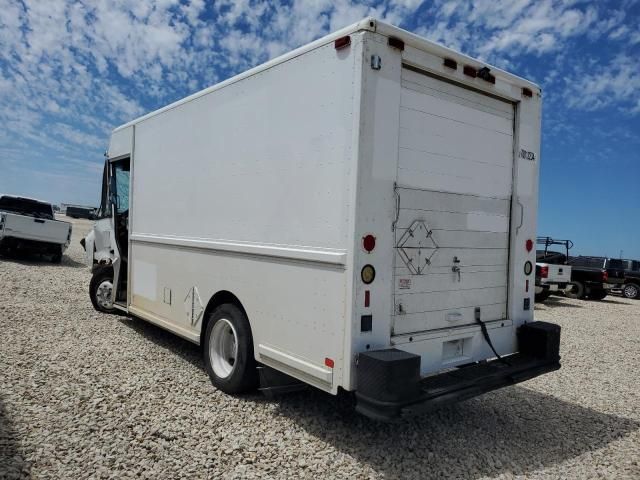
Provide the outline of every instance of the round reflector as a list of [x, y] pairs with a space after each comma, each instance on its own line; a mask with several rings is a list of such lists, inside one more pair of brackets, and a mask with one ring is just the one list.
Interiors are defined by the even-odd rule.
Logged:
[[533, 248], [533, 241], [530, 239], [529, 238], [526, 242], [526, 248], [527, 252], [531, 252]]
[[366, 284], [369, 284], [373, 282], [375, 278], [375, 270], [373, 266], [371, 265], [366, 265], [362, 268], [361, 273], [361, 277], [362, 281]]
[[375, 248], [376, 240], [376, 239], [373, 235], [369, 234], [365, 235], [362, 240], [362, 245], [365, 251], [369, 253]]
[[532, 262], [528, 261], [524, 264], [524, 272], [527, 276], [531, 274], [533, 270]]

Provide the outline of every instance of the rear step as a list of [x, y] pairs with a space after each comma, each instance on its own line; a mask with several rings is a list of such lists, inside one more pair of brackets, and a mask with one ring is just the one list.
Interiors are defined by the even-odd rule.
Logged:
[[423, 413], [451, 403], [464, 400], [502, 387], [519, 383], [560, 368], [559, 346], [560, 326], [543, 322], [534, 322], [519, 328], [518, 337], [520, 352], [498, 360], [480, 363], [420, 379], [420, 356], [395, 349], [381, 350], [361, 354], [358, 363], [357, 411], [374, 419], [388, 421], [402, 417]]

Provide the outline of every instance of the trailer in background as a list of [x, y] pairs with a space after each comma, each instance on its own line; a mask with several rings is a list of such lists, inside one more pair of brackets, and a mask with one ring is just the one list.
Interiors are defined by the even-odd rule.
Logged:
[[93, 305], [102, 312], [125, 311], [203, 346], [206, 367], [214, 385], [228, 394], [258, 387], [257, 365], [335, 394], [341, 389], [356, 392], [359, 412], [375, 418], [388, 419], [417, 412], [525, 380], [559, 368], [559, 327], [533, 320], [535, 244], [539, 160], [541, 93], [537, 85], [372, 18], [365, 20], [120, 127], [111, 134], [103, 183], [101, 218], [84, 243], [94, 274], [90, 287]]
[[96, 219], [96, 209], [92, 207], [74, 206], [68, 205], [65, 211], [65, 215], [69, 217], [79, 219], [79, 218], [90, 219]]

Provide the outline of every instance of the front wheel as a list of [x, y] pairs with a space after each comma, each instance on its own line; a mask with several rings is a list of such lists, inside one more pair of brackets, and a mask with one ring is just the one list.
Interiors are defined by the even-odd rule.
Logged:
[[242, 310], [233, 304], [224, 304], [216, 308], [210, 315], [205, 332], [203, 350], [206, 369], [214, 386], [225, 393], [234, 394], [247, 392], [255, 389], [259, 383], [254, 355], [252, 335], [248, 319]]
[[94, 273], [90, 283], [89, 289], [90, 297], [93, 307], [98, 311], [104, 313], [118, 313], [117, 309], [113, 305], [112, 299], [113, 283], [113, 268], [101, 268]]
[[630, 283], [625, 285], [622, 291], [624, 297], [631, 299], [639, 299], [640, 297], [640, 286], [637, 285], [632, 283]]

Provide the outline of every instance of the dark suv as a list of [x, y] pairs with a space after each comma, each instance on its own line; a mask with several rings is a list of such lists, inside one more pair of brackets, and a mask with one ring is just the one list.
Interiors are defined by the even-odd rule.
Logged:
[[626, 298], [635, 299], [640, 299], [640, 261], [636, 260], [622, 260], [625, 268], [625, 277], [624, 286], [622, 286], [622, 293]]
[[603, 300], [611, 289], [622, 289], [625, 281], [625, 264], [623, 260], [604, 257], [584, 256], [577, 256], [568, 258], [567, 264], [572, 266], [571, 282], [572, 286], [571, 290], [565, 294], [572, 298], [588, 298], [594, 300]]

